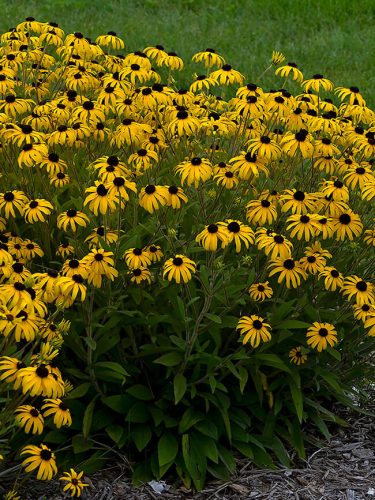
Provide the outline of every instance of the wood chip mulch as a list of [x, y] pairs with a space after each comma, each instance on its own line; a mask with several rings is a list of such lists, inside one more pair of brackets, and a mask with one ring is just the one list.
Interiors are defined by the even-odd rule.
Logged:
[[[92, 475], [87, 481], [91, 485], [82, 496], [82, 500], [190, 500], [212, 500], [216, 499], [227, 500], [261, 499], [278, 500], [370, 500], [375, 498], [375, 403], [372, 402], [366, 415], [349, 412], [341, 412], [341, 416], [349, 422], [349, 427], [337, 429], [330, 441], [325, 443], [324, 447], [312, 450], [307, 460], [298, 462], [295, 468], [289, 469], [281, 468], [270, 470], [261, 470], [252, 466], [249, 461], [242, 460], [238, 461], [237, 473], [230, 482], [222, 483], [215, 481], [209, 482], [204, 490], [199, 493], [192, 492], [179, 485], [174, 485], [166, 479], [165, 490], [158, 494], [149, 483], [137, 489], [132, 486], [127, 469], [123, 466], [115, 465]], [[49, 500], [62, 500], [71, 497], [62, 495], [60, 482], [44, 483], [30, 480], [19, 489], [20, 499]], [[0, 481], [0, 495], [2, 494], [10, 478], [1, 474]]]

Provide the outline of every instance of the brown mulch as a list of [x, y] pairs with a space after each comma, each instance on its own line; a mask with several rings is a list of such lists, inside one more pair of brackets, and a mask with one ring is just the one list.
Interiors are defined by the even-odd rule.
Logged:
[[[215, 499], [230, 500], [258, 499], [287, 500], [350, 500], [375, 499], [375, 403], [371, 402], [368, 414], [362, 415], [348, 411], [340, 414], [351, 424], [346, 428], [339, 428], [331, 439], [323, 448], [312, 450], [307, 461], [299, 462], [297, 467], [292, 469], [281, 468], [272, 470], [261, 470], [252, 466], [249, 461], [242, 460], [238, 462], [237, 472], [230, 482], [224, 483], [215, 481], [209, 482], [204, 490], [199, 493], [192, 492], [179, 485], [174, 485], [166, 480], [166, 488], [160, 495], [148, 484], [136, 489], [132, 487], [127, 468], [118, 465], [105, 469], [92, 475], [88, 481], [91, 485], [82, 496], [82, 500], [147, 500], [151, 499], [162, 500], [211, 500]], [[19, 489], [20, 499], [47, 500], [59, 500], [70, 498], [62, 495], [59, 481], [46, 483], [30, 480]], [[2, 476], [0, 480], [0, 494], [10, 478]]]

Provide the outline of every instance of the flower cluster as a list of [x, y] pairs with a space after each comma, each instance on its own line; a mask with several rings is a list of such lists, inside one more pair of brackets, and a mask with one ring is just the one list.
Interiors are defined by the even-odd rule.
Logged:
[[[241, 262], [239, 254], [252, 263], [255, 279], [241, 284], [248, 293], [247, 314], [238, 319], [240, 342], [255, 349], [274, 338], [266, 306], [284, 294], [298, 297], [301, 290], [314, 288], [314, 298], [328, 292], [353, 310], [354, 320], [362, 322], [369, 336], [375, 336], [375, 294], [370, 253], [375, 245], [373, 202], [375, 198], [375, 116], [357, 87], [337, 87], [320, 73], [306, 79], [295, 63], [284, 64], [284, 55], [274, 52], [272, 62], [277, 77], [298, 90], [293, 93], [283, 88], [267, 91], [254, 83], [246, 83], [245, 77], [211, 48], [196, 53], [192, 60], [206, 72], [195, 76], [188, 88], [177, 88], [171, 74], [184, 68], [183, 59], [159, 45], [130, 53], [112, 54], [124, 50], [124, 41], [112, 31], [92, 41], [79, 32], [66, 35], [55, 23], [43, 23], [29, 19], [0, 36], [0, 138], [1, 144], [0, 215], [0, 338], [7, 354], [0, 358], [0, 381], [23, 398], [13, 413], [16, 422], [26, 433], [43, 435], [45, 418], [52, 417], [56, 428], [72, 424], [70, 413], [63, 399], [70, 388], [55, 362], [70, 325], [63, 315], [79, 303], [92, 308], [96, 291], [140, 288], [141, 292], [170, 286], [189, 297], [191, 281], [208, 291], [200, 265], [227, 272], [233, 279]], [[284, 355], [298, 366], [304, 364], [311, 349], [318, 353], [338, 345], [343, 332], [318, 317], [305, 332], [305, 345], [290, 346]], [[57, 473], [55, 453], [44, 444], [25, 446], [20, 455], [30, 455], [23, 462], [26, 472], [37, 470], [38, 479], [49, 479]], [[73, 469], [61, 477], [72, 496], [79, 496], [86, 485]], [[40, 405], [24, 401], [26, 397], [43, 399]], [[222, 259], [220, 266], [214, 261], [219, 255]], [[232, 97], [225, 98], [227, 86]]]

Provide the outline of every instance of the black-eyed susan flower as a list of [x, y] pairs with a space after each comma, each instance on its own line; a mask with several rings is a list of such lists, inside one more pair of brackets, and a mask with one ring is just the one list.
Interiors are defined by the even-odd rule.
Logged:
[[174, 186], [166, 186], [166, 187], [168, 191], [168, 195], [166, 203], [166, 205], [171, 207], [174, 209], [180, 209], [182, 206], [182, 204], [187, 202], [188, 198], [184, 192], [182, 188], [172, 185]]
[[84, 284], [84, 277], [77, 273], [70, 276], [60, 277], [58, 283], [59, 289], [63, 297], [65, 297], [74, 301], [79, 298], [83, 303], [84, 299], [85, 301], [87, 288]]
[[303, 269], [308, 273], [312, 274], [316, 274], [321, 271], [325, 267], [326, 263], [326, 259], [321, 255], [317, 253], [316, 254], [312, 254], [306, 255], [300, 259], [300, 263]]
[[361, 305], [365, 303], [373, 304], [375, 301], [375, 291], [374, 286], [372, 283], [364, 281], [362, 278], [355, 275], [345, 277], [344, 282], [341, 288], [343, 295], [346, 296], [348, 300], [354, 299], [357, 304]]
[[111, 31], [110, 31], [105, 35], [101, 35], [95, 40], [98, 45], [105, 47], [110, 47], [116, 50], [119, 50], [124, 49], [124, 42], [115, 32]]
[[103, 215], [114, 212], [116, 208], [119, 201], [118, 199], [117, 192], [113, 190], [110, 192], [109, 188], [100, 181], [95, 181], [95, 185], [88, 188], [84, 191], [88, 194], [83, 202], [84, 206], [88, 205], [88, 207], [96, 216], [99, 213]]
[[335, 268], [331, 266], [328, 266], [319, 272], [319, 278], [324, 278], [324, 286], [326, 290], [333, 291], [340, 290], [344, 282], [344, 275]]
[[288, 259], [291, 255], [293, 248], [293, 244], [283, 235], [272, 232], [268, 233], [263, 231], [257, 234], [256, 242], [259, 249], [264, 251], [266, 255], [273, 259], [279, 257], [284, 259]]
[[369, 315], [365, 320], [364, 323], [364, 327], [370, 329], [367, 331], [367, 335], [373, 337], [375, 336], [375, 311], [371, 311]]
[[69, 409], [64, 402], [60, 399], [45, 399], [41, 408], [44, 418], [51, 416], [53, 416], [53, 420], [54, 424], [57, 428], [61, 428], [63, 426], [71, 426], [72, 422], [71, 414]]
[[357, 304], [353, 304], [353, 314], [355, 318], [359, 320], [364, 321], [371, 315], [375, 312], [375, 305], [373, 304], [365, 303], [361, 305]]
[[357, 104], [361, 106], [365, 106], [366, 102], [362, 96], [358, 87], [356, 86], [353, 86], [349, 87], [336, 87], [335, 89], [335, 93], [337, 94], [341, 101], [348, 100], [348, 103], [352, 105]]
[[293, 156], [296, 154], [300, 154], [304, 158], [312, 158], [314, 151], [314, 146], [312, 143], [312, 138], [306, 129], [301, 129], [295, 133], [290, 132], [285, 135], [281, 141], [280, 145], [283, 152], [289, 156]]
[[213, 66], [222, 67], [223, 64], [225, 64], [224, 58], [218, 54], [215, 50], [211, 48], [207, 48], [206, 50], [202, 51], [199, 52], [193, 55], [192, 60], [193, 61], [199, 63], [204, 63], [205, 67], [210, 68]]
[[250, 152], [241, 151], [240, 155], [237, 156], [230, 159], [228, 163], [232, 165], [233, 170], [238, 176], [242, 180], [248, 180], [255, 177], [255, 178], [259, 176], [260, 172], [264, 172], [267, 176], [269, 172], [265, 165], [265, 161], [257, 157], [257, 155]]
[[62, 491], [69, 493], [73, 497], [80, 497], [84, 489], [90, 485], [82, 481], [83, 471], [77, 473], [71, 468], [69, 472], [66, 472], [58, 479], [66, 483]]
[[326, 323], [314, 322], [311, 327], [308, 328], [307, 333], [307, 344], [319, 352], [333, 346], [338, 343], [337, 334], [334, 326], [330, 323]]
[[50, 176], [50, 184], [57, 188], [61, 188], [69, 184], [72, 182], [70, 176], [66, 174], [63, 172], [59, 172], [55, 175]]
[[25, 363], [17, 358], [13, 357], [3, 356], [0, 359], [0, 373], [0, 379], [8, 383], [12, 383], [15, 390], [21, 386], [21, 380], [18, 375], [20, 370], [26, 367]]
[[373, 181], [371, 180], [363, 187], [361, 191], [362, 199], [368, 201], [370, 201], [375, 198], [375, 180]]
[[371, 246], [375, 246], [375, 229], [369, 229], [364, 232], [363, 240], [367, 245]]
[[160, 66], [160, 61], [165, 57], [167, 52], [166, 51], [163, 45], [158, 44], [156, 45], [145, 48], [143, 52], [151, 59], [155, 60], [156, 64]]
[[311, 90], [314, 91], [318, 93], [322, 90], [329, 92], [329, 91], [333, 90], [333, 84], [330, 80], [326, 79], [323, 75], [319, 74], [314, 74], [311, 79], [308, 79], [302, 82], [302, 86], [303, 86], [305, 92], [307, 92]]
[[288, 355], [290, 359], [290, 361], [298, 366], [304, 364], [307, 360], [307, 355], [304, 351], [302, 346], [298, 346], [296, 347], [295, 347], [290, 350]]
[[252, 154], [256, 154], [260, 159], [264, 159], [266, 161], [273, 161], [278, 159], [281, 155], [281, 149], [279, 145], [267, 135], [262, 135], [261, 137], [257, 137], [248, 141], [248, 151]]
[[308, 193], [301, 190], [291, 189], [286, 189], [280, 197], [280, 201], [282, 205], [281, 209], [283, 213], [284, 212], [290, 211], [294, 214], [305, 214], [309, 212], [312, 213], [315, 211], [315, 206], [316, 204], [315, 197], [312, 193]]
[[42, 480], [51, 480], [53, 476], [57, 473], [57, 468], [56, 464], [55, 455], [46, 445], [42, 444], [40, 446], [30, 445], [23, 447], [23, 448], [20, 454], [21, 456], [26, 454], [31, 456], [23, 460], [22, 464], [25, 469], [25, 472], [31, 472], [37, 469], [37, 479]]
[[99, 226], [93, 230], [85, 240], [88, 243], [89, 247], [96, 246], [100, 247], [103, 242], [108, 243], [106, 244], [110, 245], [114, 243], [118, 240], [118, 232], [114, 231], [107, 227]]
[[82, 260], [87, 267], [88, 271], [88, 282], [93, 284], [95, 287], [100, 288], [102, 283], [102, 278], [103, 276], [113, 281], [118, 275], [118, 271], [114, 267], [114, 256], [113, 252], [107, 251], [101, 248], [93, 248], [89, 254], [85, 256]]
[[209, 75], [212, 79], [216, 80], [219, 85], [231, 85], [235, 84], [242, 85], [244, 81], [245, 77], [240, 72], [236, 70], [229, 64], [225, 63], [217, 70], [213, 72]]
[[359, 215], [355, 213], [351, 210], [347, 210], [343, 213], [342, 213], [336, 217], [333, 217], [333, 221], [332, 223], [336, 234], [336, 238], [338, 241], [342, 241], [346, 238], [352, 240], [360, 235], [362, 231], [363, 227], [361, 220]]
[[56, 397], [60, 397], [64, 395], [64, 384], [61, 378], [52, 373], [52, 368], [48, 365], [40, 365], [38, 366], [33, 366], [22, 368], [18, 371], [18, 377], [20, 378], [22, 386], [22, 390], [24, 394], [28, 393], [32, 396], [42, 396], [55, 398]]
[[30, 405], [22, 405], [15, 408], [16, 421], [18, 425], [24, 429], [25, 433], [38, 434], [42, 434], [44, 425], [44, 420], [42, 415], [39, 410], [34, 407]]
[[0, 193], [0, 209], [4, 214], [6, 218], [16, 217], [15, 208], [22, 215], [25, 206], [28, 201], [27, 197], [23, 191], [15, 190], [3, 193]]
[[139, 267], [135, 268], [131, 268], [131, 269], [127, 274], [130, 279], [131, 282], [134, 283], [139, 284], [143, 282], [148, 282], [146, 283], [151, 284], [151, 278], [152, 276], [150, 270], [146, 267]]
[[201, 124], [199, 119], [195, 116], [190, 113], [185, 109], [181, 109], [177, 111], [176, 116], [169, 122], [168, 129], [171, 135], [186, 136], [190, 136], [196, 133], [199, 129]]
[[179, 164], [175, 169], [177, 173], [181, 175], [181, 181], [182, 185], [186, 183], [189, 186], [194, 185], [196, 188], [202, 182], [206, 181], [211, 178], [212, 172], [212, 164], [208, 159], [204, 158], [197, 157], [193, 157], [191, 160], [185, 161]]
[[285, 65], [280, 67], [275, 70], [275, 74], [282, 77], [282, 78], [286, 78], [290, 76], [291, 74], [292, 80], [302, 83], [302, 82], [304, 78], [302, 73], [294, 62], [290, 62]]
[[75, 252], [75, 250], [74, 246], [68, 243], [61, 243], [58, 247], [56, 253], [56, 255], [61, 256], [59, 257], [65, 258], [70, 255], [73, 255]]
[[214, 179], [218, 185], [223, 187], [226, 189], [233, 189], [238, 185], [239, 181], [239, 179], [232, 169], [228, 168], [226, 169], [221, 169], [215, 176], [214, 174]]
[[375, 178], [373, 173], [369, 166], [362, 165], [354, 167], [348, 169], [346, 174], [344, 175], [343, 179], [346, 185], [349, 189], [354, 190], [358, 186], [361, 190], [364, 189], [367, 184], [371, 182], [375, 182]]
[[150, 184], [143, 188], [141, 190], [139, 194], [139, 205], [143, 208], [150, 213], [152, 213], [160, 208], [160, 206], [165, 206], [167, 203], [169, 198], [169, 194], [168, 190], [166, 186], [154, 185]]
[[312, 238], [319, 234], [320, 230], [320, 226], [319, 222], [320, 216], [316, 214], [305, 214], [301, 215], [295, 214], [288, 217], [287, 222], [287, 230], [290, 231], [290, 237], [293, 238], [295, 237], [299, 240], [303, 239], [304, 241], [308, 241]]
[[16, 262], [12, 264], [9, 276], [8, 275], [9, 282], [20, 282], [24, 283], [31, 275], [31, 272], [27, 269], [23, 263], [19, 262]]
[[153, 245], [146, 246], [145, 249], [148, 252], [152, 263], [159, 262], [164, 255], [160, 246], [151, 244]]
[[211, 87], [216, 85], [216, 81], [212, 78], [206, 75], [197, 75], [194, 82], [190, 85], [189, 90], [190, 92], [195, 93], [199, 91], [208, 91]]
[[156, 163], [157, 163], [159, 158], [157, 153], [154, 150], [141, 148], [134, 153], [129, 156], [128, 160], [129, 164], [133, 164], [136, 169], [141, 170], [145, 170], [152, 167]]
[[268, 267], [270, 270], [268, 275], [271, 277], [279, 272], [278, 281], [279, 284], [285, 282], [287, 288], [295, 288], [299, 287], [301, 283], [301, 279], [307, 279], [307, 273], [302, 267], [299, 261], [294, 260], [293, 258], [289, 258], [285, 259], [279, 257], [273, 259], [270, 263]]
[[251, 299], [257, 302], [262, 302], [267, 299], [271, 298], [273, 294], [273, 289], [269, 286], [269, 282], [267, 281], [265, 282], [258, 283], [254, 283], [248, 288], [248, 292], [249, 294]]
[[267, 199], [258, 199], [249, 201], [246, 206], [246, 218], [250, 223], [255, 225], [262, 226], [265, 224], [272, 225], [276, 220], [278, 215], [277, 212], [277, 208], [274, 203], [273, 203]]
[[323, 180], [321, 184], [321, 191], [324, 196], [334, 201], [341, 201], [345, 203], [349, 201], [349, 191], [348, 187], [344, 185], [342, 181], [336, 178], [331, 179], [333, 180]]
[[41, 222], [45, 222], [47, 217], [50, 215], [53, 209], [53, 205], [48, 201], [44, 199], [34, 199], [29, 201], [25, 204], [23, 214], [25, 219], [28, 223], [32, 224], [39, 221]]
[[86, 227], [89, 222], [88, 216], [81, 211], [72, 208], [64, 212], [57, 217], [57, 227], [66, 231], [70, 228], [73, 232], [77, 232], [78, 227]]
[[165, 66], [172, 70], [176, 70], [180, 71], [184, 68], [184, 63], [181, 57], [180, 57], [174, 52], [166, 52], [164, 56], [159, 61], [161, 66]]
[[271, 340], [270, 325], [264, 321], [262, 317], [255, 315], [245, 316], [241, 317], [237, 324], [237, 328], [242, 336], [243, 336], [242, 341], [244, 345], [249, 342], [254, 349], [259, 346], [261, 342], [268, 342]]
[[217, 251], [219, 242], [221, 242], [222, 246], [224, 247], [229, 243], [230, 239], [230, 235], [226, 229], [226, 224], [212, 224], [205, 226], [204, 230], [197, 235], [195, 240], [207, 251]]
[[44, 252], [38, 243], [35, 242], [27, 239], [23, 241], [21, 248], [21, 252], [24, 259], [28, 261], [33, 259], [37, 257], [38, 256], [43, 258]]
[[81, 274], [84, 278], [87, 278], [88, 270], [87, 264], [83, 261], [84, 260], [80, 261], [77, 259], [72, 259], [65, 261], [61, 270], [61, 274], [64, 276], [70, 276], [70, 277], [77, 273]]
[[227, 232], [228, 238], [227, 242], [223, 241], [221, 246], [224, 248], [231, 243], [234, 242], [237, 253], [241, 251], [243, 244], [247, 250], [250, 245], [254, 243], [255, 237], [253, 230], [250, 227], [238, 220], [229, 219], [224, 222], [219, 222], [218, 225], [223, 227]]
[[285, 61], [285, 56], [279, 51], [277, 51], [273, 50], [272, 53], [271, 60], [272, 64], [276, 66], [280, 64]]
[[137, 248], [131, 248], [126, 250], [123, 256], [123, 258], [130, 269], [137, 268], [141, 268], [148, 267], [151, 263], [151, 258], [147, 249]]
[[164, 263], [163, 268], [163, 278], [165, 278], [169, 281], [175, 280], [177, 284], [178, 283], [186, 283], [192, 279], [192, 274], [196, 273], [196, 265], [194, 261], [185, 256], [181, 254], [178, 254], [173, 257], [169, 259]]

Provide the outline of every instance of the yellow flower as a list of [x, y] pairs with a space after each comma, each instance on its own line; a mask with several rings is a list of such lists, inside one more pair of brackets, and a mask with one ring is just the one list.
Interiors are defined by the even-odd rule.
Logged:
[[33, 445], [25, 446], [22, 450], [20, 454], [22, 455], [27, 454], [31, 456], [23, 460], [22, 464], [25, 468], [25, 472], [29, 472], [33, 471], [37, 468], [37, 479], [42, 480], [51, 480], [53, 476], [57, 473], [57, 468], [56, 464], [55, 455], [48, 447], [41, 443], [40, 447]]
[[191, 260], [185, 256], [180, 254], [176, 254], [173, 258], [168, 259], [164, 264], [163, 269], [163, 278], [165, 278], [169, 281], [175, 280], [177, 284], [178, 283], [182, 282], [186, 283], [192, 279], [192, 273], [196, 273], [196, 264]]
[[240, 332], [240, 334], [244, 336], [241, 343], [245, 344], [250, 341], [251, 346], [255, 348], [259, 346], [261, 341], [264, 342], [268, 342], [271, 340], [270, 325], [264, 321], [262, 317], [255, 315], [245, 316], [241, 317], [238, 323], [237, 328]]
[[83, 471], [77, 473], [71, 468], [69, 472], [65, 472], [59, 479], [60, 481], [67, 482], [63, 489], [64, 492], [69, 492], [72, 497], [80, 497], [82, 492], [90, 484], [82, 482]]

